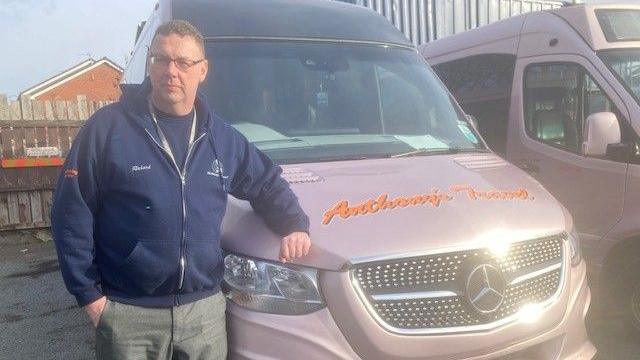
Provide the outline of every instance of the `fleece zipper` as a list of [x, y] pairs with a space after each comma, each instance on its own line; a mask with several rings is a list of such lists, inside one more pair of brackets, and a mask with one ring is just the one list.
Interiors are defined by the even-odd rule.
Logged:
[[[184, 283], [186, 268], [186, 259], [185, 255], [186, 249], [186, 196], [185, 192], [186, 182], [186, 171], [192, 150], [195, 146], [207, 133], [202, 134], [190, 144], [187, 153], [182, 171], [179, 168], [171, 152], [168, 151], [160, 144], [156, 140], [146, 128], [145, 131], [152, 141], [157, 145], [172, 164], [180, 179], [181, 185], [182, 213], [182, 232], [180, 244], [180, 257], [179, 261], [180, 271], [177, 291], [181, 291]], [[180, 305], [178, 300], [176, 297], [176, 305]]]

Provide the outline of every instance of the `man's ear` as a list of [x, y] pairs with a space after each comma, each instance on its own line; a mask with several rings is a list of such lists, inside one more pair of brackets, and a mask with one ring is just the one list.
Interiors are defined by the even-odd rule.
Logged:
[[202, 83], [206, 79], [209, 69], [209, 65], [208, 60], [205, 60], [201, 63], [200, 72], [201, 70], [199, 82]]

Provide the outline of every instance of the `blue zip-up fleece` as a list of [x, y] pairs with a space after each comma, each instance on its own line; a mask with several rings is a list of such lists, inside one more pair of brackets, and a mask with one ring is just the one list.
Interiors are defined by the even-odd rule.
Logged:
[[234, 129], [210, 110], [202, 94], [198, 94], [196, 103], [198, 130], [186, 163], [184, 175], [180, 174], [164, 150], [148, 108], [147, 98], [151, 89], [148, 78], [143, 84], [124, 86], [121, 101], [102, 108], [83, 126], [75, 140], [62, 170], [55, 193], [51, 217], [53, 234], [65, 284], [80, 306], [90, 303], [104, 295], [114, 301], [148, 307], [166, 307], [195, 301], [214, 294], [220, 290], [224, 267], [220, 243], [220, 225], [226, 210], [227, 194], [250, 201], [254, 209], [277, 235], [284, 236], [295, 231], [309, 232], [309, 221], [288, 184], [280, 177], [281, 170]]

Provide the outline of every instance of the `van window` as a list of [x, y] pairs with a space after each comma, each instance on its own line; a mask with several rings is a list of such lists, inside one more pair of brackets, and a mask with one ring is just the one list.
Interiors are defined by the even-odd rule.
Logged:
[[548, 144], [577, 154], [581, 152], [582, 134], [584, 121], [589, 115], [599, 112], [617, 112], [612, 103], [599, 86], [586, 72], [582, 67], [576, 64], [545, 64], [531, 66], [527, 68], [525, 76], [525, 123], [527, 132], [530, 137]]
[[597, 9], [596, 14], [597, 18], [608, 42], [632, 41], [636, 41], [640, 40], [640, 10], [618, 9]]
[[508, 54], [487, 54], [469, 57], [441, 64], [435, 65], [434, 70], [456, 98], [467, 114], [473, 115], [477, 120], [480, 133], [491, 149], [498, 153], [504, 154], [506, 150], [510, 98], [515, 66], [516, 56]]
[[482, 146], [469, 128], [463, 114], [433, 73], [416, 51], [396, 47], [314, 42], [274, 41], [224, 41], [206, 43], [207, 56], [211, 64], [211, 73], [203, 89], [212, 101], [214, 110], [275, 161], [281, 163], [385, 157], [424, 149], [461, 151], [478, 149]]
[[640, 49], [635, 48], [631, 49], [619, 49], [602, 51], [598, 54], [604, 62], [611, 68], [634, 97], [637, 102], [640, 98]]

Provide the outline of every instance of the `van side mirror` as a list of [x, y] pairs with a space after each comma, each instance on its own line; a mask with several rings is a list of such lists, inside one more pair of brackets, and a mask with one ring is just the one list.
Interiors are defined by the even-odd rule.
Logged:
[[616, 115], [610, 112], [598, 112], [587, 117], [584, 128], [582, 149], [583, 155], [593, 157], [606, 157], [608, 145], [617, 144], [621, 142], [621, 133], [619, 124]]

